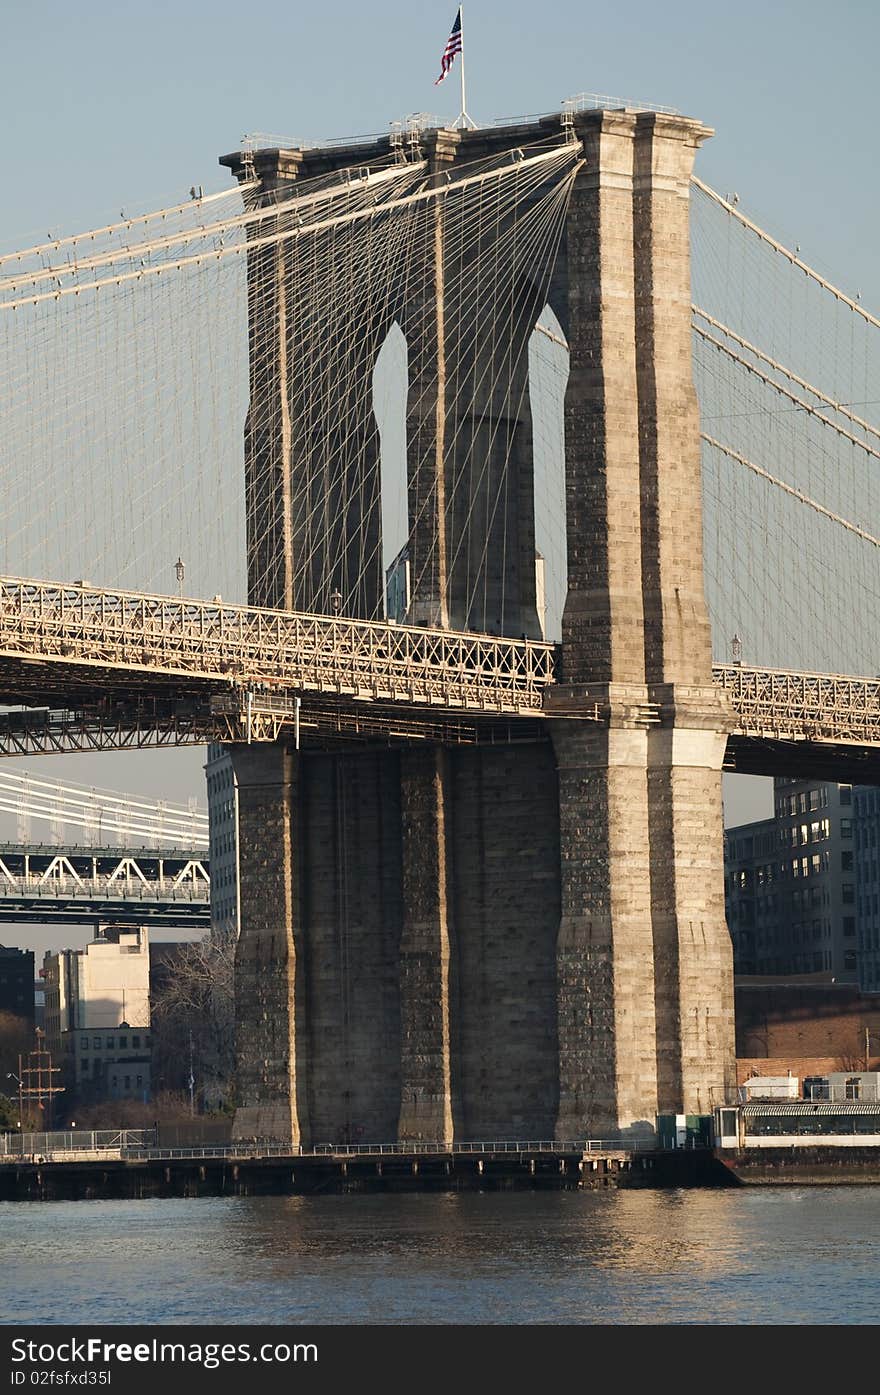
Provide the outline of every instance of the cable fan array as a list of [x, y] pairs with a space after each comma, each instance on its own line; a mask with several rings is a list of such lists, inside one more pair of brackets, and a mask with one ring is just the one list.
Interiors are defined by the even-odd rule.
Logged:
[[783, 668], [872, 675], [877, 671], [880, 634], [880, 333], [880, 322], [861, 306], [702, 183], [694, 181], [692, 203], [694, 368], [703, 430], [704, 540], [706, 579], [716, 657], [729, 660], [733, 635], [740, 638], [744, 662]]
[[[174, 559], [185, 558], [188, 593], [276, 601], [287, 548], [294, 572], [282, 601], [325, 611], [381, 615], [387, 562], [404, 542], [411, 549], [413, 593], [429, 592], [445, 574], [455, 623], [477, 629], [519, 630], [534, 554], [534, 502], [524, 500], [530, 475], [529, 340], [547, 294], [579, 154], [560, 139], [451, 169], [446, 177], [429, 176], [424, 161], [394, 152], [368, 166], [291, 182], [267, 196], [255, 183], [0, 256], [0, 373], [3, 407], [0, 465], [6, 486], [0, 528], [0, 567], [6, 575], [40, 576], [163, 592], [174, 590]], [[378, 436], [381, 399], [401, 395], [403, 407]], [[399, 347], [376, 366], [389, 335]]]

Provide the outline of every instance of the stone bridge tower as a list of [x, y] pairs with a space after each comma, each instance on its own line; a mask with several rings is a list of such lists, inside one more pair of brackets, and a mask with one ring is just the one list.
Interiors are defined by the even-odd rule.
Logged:
[[[720, 780], [728, 720], [711, 678], [711, 649], [702, 573], [699, 427], [690, 351], [689, 182], [695, 150], [710, 132], [694, 120], [651, 112], [609, 109], [574, 116], [584, 161], [574, 184], [549, 300], [571, 349], [564, 422], [568, 571], [559, 681], [541, 726], [504, 745], [449, 746], [432, 740], [294, 751], [286, 744], [234, 748], [239, 820], [241, 923], [237, 975], [239, 1095], [235, 1132], [295, 1142], [609, 1137], [652, 1132], [657, 1111], [707, 1113], [734, 1084], [732, 957], [724, 910]], [[340, 476], [328, 514], [339, 575], [309, 570], [299, 546], [304, 518], [323, 484], [301, 364], [289, 360], [284, 243], [250, 257], [252, 398], [245, 432], [251, 602], [327, 612], [330, 582], [345, 592], [348, 612], [370, 618], [382, 612], [376, 582], [353, 585], [356, 540], [378, 538], [379, 513]], [[518, 498], [502, 589], [516, 604], [493, 609], [491, 575], [480, 625], [466, 611], [445, 541], [455, 521], [444, 500], [455, 461], [443, 447], [442, 363], [446, 333], [441, 294], [400, 305], [398, 318], [432, 316], [436, 329], [429, 363], [410, 363], [410, 478], [411, 548], [430, 556], [410, 611], [414, 623], [535, 634], [533, 479], [527, 406], [507, 457]], [[263, 205], [287, 182], [388, 156], [388, 141], [349, 147], [223, 157], [239, 178], [255, 171]], [[432, 172], [522, 146], [560, 129], [560, 118], [484, 131], [427, 133], [423, 146]], [[358, 466], [379, 469], [376, 424], [365, 415], [357, 427]], [[371, 373], [375, 336], [365, 336], [351, 378]], [[413, 391], [421, 375], [434, 392]]]

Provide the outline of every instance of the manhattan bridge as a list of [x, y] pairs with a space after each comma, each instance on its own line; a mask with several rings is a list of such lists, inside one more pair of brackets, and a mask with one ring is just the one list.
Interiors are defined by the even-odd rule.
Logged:
[[732, 964], [724, 914], [720, 784], [722, 769], [880, 780], [878, 638], [880, 319], [692, 171], [708, 128], [671, 110], [579, 97], [554, 114], [464, 132], [408, 121], [385, 136], [323, 146], [257, 139], [220, 161], [236, 178], [226, 190], [0, 254], [3, 500], [0, 559], [0, 747], [4, 755], [222, 741], [232, 752], [239, 828], [241, 927], [237, 969], [240, 1133], [290, 1140], [628, 1137], [651, 1131], [657, 1110], [707, 1112], [733, 1085]]

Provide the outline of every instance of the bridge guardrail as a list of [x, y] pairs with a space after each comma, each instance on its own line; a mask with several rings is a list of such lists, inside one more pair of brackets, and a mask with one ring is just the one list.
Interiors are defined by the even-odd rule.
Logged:
[[0, 1133], [0, 1162], [4, 1157], [37, 1154], [44, 1155], [53, 1152], [118, 1150], [130, 1147], [154, 1146], [156, 1142], [156, 1132], [154, 1128], [144, 1129], [91, 1130], [86, 1129], [58, 1130], [48, 1132], [14, 1133]]
[[497, 712], [541, 713], [543, 689], [554, 680], [556, 645], [537, 641], [425, 628], [348, 617], [299, 613], [14, 578], [0, 578], [0, 653], [138, 670], [245, 685], [265, 683], [297, 690]]
[[3, 1146], [4, 1138], [0, 1135], [0, 1161], [73, 1161], [77, 1152], [129, 1161], [176, 1161], [219, 1159], [240, 1160], [266, 1158], [351, 1158], [364, 1157], [489, 1156], [501, 1154], [601, 1154], [651, 1151], [657, 1148], [656, 1140], [645, 1138], [626, 1140], [508, 1140], [447, 1143], [439, 1143], [319, 1144], [306, 1147], [256, 1142], [169, 1148], [156, 1147], [154, 1142], [131, 1141], [136, 1131], [121, 1131], [108, 1137], [108, 1141], [91, 1144], [82, 1140], [99, 1137], [84, 1130], [82, 1137], [76, 1132], [64, 1134], [65, 1143], [58, 1142], [51, 1147], [29, 1146], [32, 1140], [39, 1140], [41, 1135], [25, 1135], [26, 1145], [19, 1150]]
[[19, 896], [29, 899], [54, 899], [94, 901], [99, 900], [185, 902], [210, 903], [210, 887], [207, 881], [199, 883], [161, 884], [157, 881], [143, 883], [137, 879], [112, 881], [100, 878], [55, 878], [42, 881], [34, 877], [9, 879], [0, 875], [0, 900]]
[[737, 730], [747, 736], [796, 740], [838, 741], [871, 744], [880, 743], [880, 680], [869, 677], [817, 674], [755, 668], [734, 663], [712, 665], [715, 684], [729, 694], [737, 722]]

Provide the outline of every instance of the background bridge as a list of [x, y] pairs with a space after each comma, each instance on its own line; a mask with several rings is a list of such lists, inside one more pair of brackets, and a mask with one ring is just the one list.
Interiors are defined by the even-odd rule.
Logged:
[[208, 861], [201, 850], [173, 848], [142, 850], [120, 847], [22, 845], [0, 843], [0, 922], [54, 924], [119, 923], [168, 927], [206, 928], [210, 923], [210, 882]]

